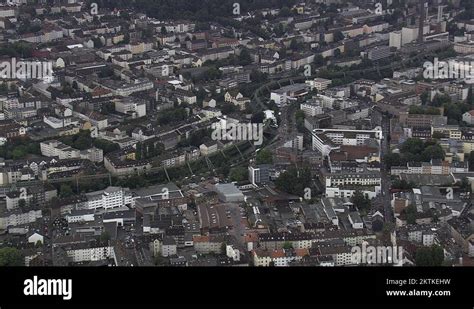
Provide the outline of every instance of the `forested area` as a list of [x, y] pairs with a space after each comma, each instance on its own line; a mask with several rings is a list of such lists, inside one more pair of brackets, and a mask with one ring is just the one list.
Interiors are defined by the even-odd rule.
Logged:
[[[119, 9], [128, 8], [132, 6], [137, 10], [141, 10], [147, 13], [148, 16], [160, 19], [176, 19], [191, 18], [195, 20], [204, 21], [214, 20], [216, 16], [223, 17], [228, 17], [233, 15], [233, 11], [235, 0], [204, 0], [200, 1], [178, 0], [138, 0], [134, 1], [124, 0], [95, 0], [89, 2], [94, 2], [98, 4], [99, 8]], [[239, 3], [241, 12], [267, 8], [275, 8], [290, 7], [297, 2], [294, 0], [242, 0], [237, 3]]]

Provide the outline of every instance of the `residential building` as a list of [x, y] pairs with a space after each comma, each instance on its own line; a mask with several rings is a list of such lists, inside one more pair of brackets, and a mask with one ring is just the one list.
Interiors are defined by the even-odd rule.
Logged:
[[101, 208], [105, 209], [122, 207], [128, 205], [132, 204], [132, 199], [130, 191], [127, 188], [115, 187], [110, 186], [104, 190], [95, 191], [95, 192], [86, 193], [87, 201], [87, 209], [96, 209]]

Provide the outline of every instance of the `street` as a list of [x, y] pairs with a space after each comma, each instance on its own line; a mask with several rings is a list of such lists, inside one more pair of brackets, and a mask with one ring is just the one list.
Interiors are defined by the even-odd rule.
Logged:
[[383, 136], [381, 147], [381, 152], [380, 154], [382, 167], [381, 168], [381, 189], [382, 195], [381, 197], [384, 209], [384, 214], [385, 222], [393, 222], [394, 220], [393, 211], [391, 205], [391, 197], [390, 192], [391, 184], [391, 180], [389, 172], [385, 165], [385, 161], [384, 159], [385, 155], [389, 153], [389, 144], [388, 139], [390, 132], [390, 118], [375, 109], [373, 111], [376, 119], [379, 120], [382, 128]]

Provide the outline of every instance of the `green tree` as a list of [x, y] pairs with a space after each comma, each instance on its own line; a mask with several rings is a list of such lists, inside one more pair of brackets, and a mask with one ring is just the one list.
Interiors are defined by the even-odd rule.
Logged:
[[281, 37], [285, 34], [285, 30], [284, 29], [283, 24], [279, 23], [273, 30], [275, 34], [277, 37]]
[[313, 62], [316, 67], [320, 67], [324, 65], [325, 61], [324, 62], [324, 58], [321, 54], [317, 54], [316, 56], [315, 54], [314, 60]]
[[79, 136], [74, 143], [75, 148], [80, 150], [84, 150], [90, 148], [91, 143], [91, 139], [90, 136]]
[[335, 32], [334, 31], [333, 37], [334, 35], [334, 42], [338, 42], [343, 40], [345, 38], [344, 34], [340, 31], [339, 30]]
[[293, 246], [291, 242], [289, 241], [285, 241], [283, 244], [283, 249], [288, 250], [293, 248]]
[[250, 54], [247, 49], [243, 49], [240, 53], [239, 58], [239, 64], [244, 66], [247, 65], [251, 64], [252, 62]]
[[12, 152], [12, 156], [14, 160], [20, 159], [26, 156], [27, 154], [24, 149], [25, 148], [16, 147]]
[[416, 224], [417, 212], [416, 206], [410, 205], [406, 208], [405, 209], [406, 219], [408, 224]]
[[257, 153], [256, 158], [256, 163], [260, 165], [261, 164], [272, 164], [273, 162], [273, 156], [271, 151], [267, 149], [262, 149]]
[[379, 220], [375, 220], [377, 221], [373, 221], [372, 225], [372, 229], [374, 232], [378, 232], [382, 231], [384, 226], [383, 221]]
[[468, 191], [471, 192], [471, 186], [470, 182], [467, 177], [463, 177], [461, 180], [460, 184], [460, 188], [464, 191]]
[[94, 48], [99, 49], [103, 47], [104, 46], [102, 42], [99, 38], [92, 38], [92, 40], [94, 44]]
[[444, 106], [444, 115], [448, 117], [448, 123], [455, 124], [459, 124], [462, 120], [462, 115], [466, 112], [472, 109], [472, 108], [469, 104], [457, 102], [453, 102], [451, 103], [445, 103]]
[[311, 175], [311, 171], [307, 168], [300, 170], [292, 167], [280, 174], [280, 175], [275, 182], [277, 189], [281, 190], [288, 193], [300, 196], [304, 196], [305, 190], [307, 188], [311, 188], [311, 182], [312, 180]]
[[415, 262], [416, 266], [441, 266], [444, 261], [444, 249], [438, 245], [434, 245], [429, 247], [420, 247], [416, 250], [415, 255]]
[[294, 51], [297, 51], [299, 47], [299, 45], [296, 39], [297, 38], [293, 38], [290, 43], [290, 49]]
[[143, 157], [143, 146], [142, 142], [140, 142], [136, 144], [135, 155], [135, 157], [137, 160], [141, 160]]
[[409, 114], [421, 114], [436, 115], [440, 115], [440, 111], [438, 108], [432, 107], [419, 106], [411, 105], [409, 109]]
[[74, 195], [72, 188], [67, 184], [61, 184], [60, 189], [60, 197], [62, 198], [66, 198], [71, 196]]
[[468, 92], [468, 94], [466, 102], [468, 104], [471, 106], [473, 106], [474, 104], [474, 89], [473, 91], [474, 86], [472, 85], [470, 85]]
[[351, 201], [358, 210], [359, 208], [359, 211], [366, 211], [370, 210], [371, 206], [371, 202], [369, 198], [363, 194], [360, 190], [356, 190], [353, 195], [351, 199]]
[[431, 145], [425, 148], [421, 153], [422, 161], [427, 162], [431, 160], [432, 159], [444, 159], [445, 155], [445, 153], [441, 146], [438, 144], [434, 145]]
[[18, 207], [23, 210], [25, 210], [26, 205], [27, 207], [26, 203], [27, 204], [25, 199], [21, 198], [22, 199], [19, 199], [18, 203]]
[[432, 138], [437, 139], [445, 138], [445, 134], [442, 133], [437, 131], [438, 132], [434, 132], [432, 135]]
[[423, 141], [421, 139], [415, 138], [410, 138], [406, 140], [401, 147], [400, 150], [403, 153], [421, 153], [424, 149]]
[[103, 150], [104, 154], [108, 154], [108, 153], [120, 150], [120, 146], [118, 144], [102, 139], [94, 139], [93, 142], [93, 146]]
[[390, 186], [394, 189], [407, 190], [409, 190], [415, 187], [415, 184], [411, 182], [407, 182], [405, 179], [399, 180], [401, 179], [397, 179], [392, 182], [392, 186]]
[[303, 133], [305, 132], [304, 122], [305, 118], [305, 115], [303, 111], [301, 110], [299, 110], [295, 112], [295, 117], [296, 125], [298, 132]]
[[468, 156], [468, 161], [469, 169], [470, 171], [474, 169], [474, 151], [471, 151]]
[[262, 110], [261, 112], [254, 113], [251, 118], [251, 123], [263, 123], [263, 122], [265, 118], [265, 115]]
[[393, 166], [401, 166], [403, 162], [401, 157], [400, 154], [396, 153], [390, 153], [386, 155], [385, 155], [384, 159], [387, 166], [389, 168]]
[[451, 103], [451, 99], [449, 95], [445, 94], [436, 94], [434, 98], [433, 99], [431, 104], [436, 107], [440, 107], [444, 105], [444, 104]]
[[[442, 147], [438, 143], [436, 139], [428, 140], [424, 141], [418, 138], [409, 138], [404, 142], [400, 148], [401, 153], [399, 157], [400, 161], [404, 164], [411, 161], [416, 162], [427, 162], [433, 159], [439, 159], [443, 160], [445, 156], [445, 153]], [[397, 159], [395, 156], [391, 156], [389, 160]]]
[[382, 229], [382, 241], [385, 243], [391, 243], [391, 234], [395, 229], [395, 224], [391, 222], [385, 222]]
[[420, 99], [422, 103], [422, 105], [426, 105], [428, 103], [429, 97], [429, 93], [426, 91], [424, 92], [420, 95]]
[[237, 167], [230, 169], [229, 177], [231, 181], [243, 181], [247, 179], [248, 177], [248, 172], [246, 168], [242, 167]]
[[166, 260], [159, 252], [154, 258], [154, 262], [156, 266], [162, 266], [166, 265]]
[[250, 80], [254, 83], [261, 83], [267, 80], [267, 74], [259, 71], [257, 70], [252, 70], [252, 71], [250, 74]]
[[10, 247], [3, 247], [5, 248], [0, 248], [0, 266], [24, 266], [24, 258], [20, 251], [18, 249]]
[[3, 94], [7, 94], [9, 89], [8, 85], [6, 83], [2, 83], [1, 85], [0, 83], [0, 93]]
[[233, 113], [237, 111], [237, 107], [233, 104], [229, 102], [221, 102], [223, 103], [219, 104], [221, 111], [224, 115], [232, 114]]
[[279, 16], [282, 17], [287, 17], [291, 15], [291, 9], [290, 11], [289, 7], [285, 6], [284, 7], [283, 6], [279, 12]]
[[100, 241], [103, 243], [108, 243], [110, 239], [110, 235], [107, 231], [103, 231], [100, 236]]

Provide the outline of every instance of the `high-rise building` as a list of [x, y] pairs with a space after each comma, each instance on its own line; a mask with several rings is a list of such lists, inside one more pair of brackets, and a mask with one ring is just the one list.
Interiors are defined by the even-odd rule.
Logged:
[[264, 165], [251, 166], [250, 165], [248, 169], [249, 171], [249, 181], [254, 185], [264, 184], [270, 181], [269, 176], [270, 165], [266, 164], [262, 164]]

